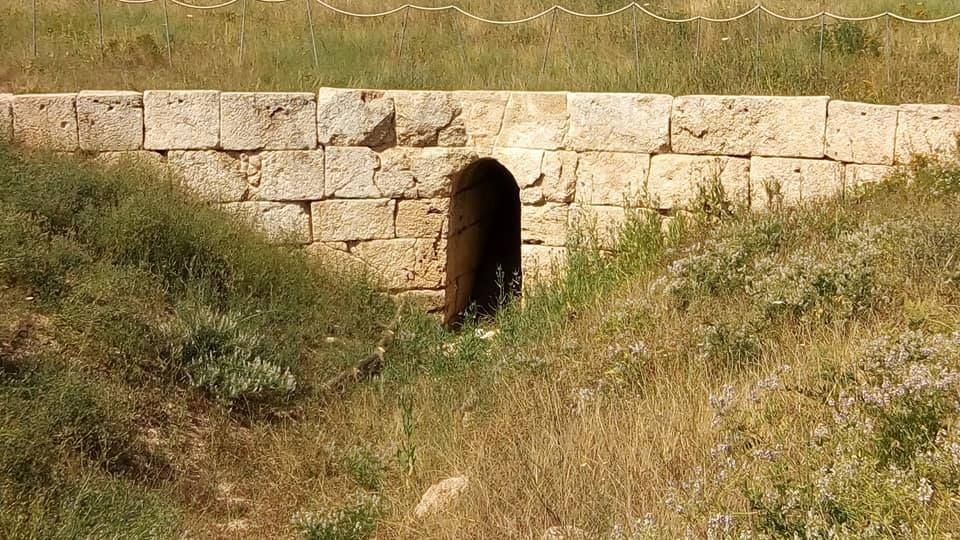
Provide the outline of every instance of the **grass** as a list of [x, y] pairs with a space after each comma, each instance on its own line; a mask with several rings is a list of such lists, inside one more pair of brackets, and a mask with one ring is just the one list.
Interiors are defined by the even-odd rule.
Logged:
[[[100, 169], [75, 158], [0, 150], [0, 506], [0, 537], [112, 536], [116, 531], [150, 537], [452, 538], [539, 537], [548, 526], [573, 525], [598, 538], [752, 537], [942, 537], [960, 527], [960, 409], [956, 398], [960, 385], [960, 268], [960, 164], [920, 157], [887, 180], [812, 206], [749, 213], [725, 203], [722, 190], [703, 190], [703, 198], [671, 216], [636, 211], [620, 234], [617, 254], [601, 251], [589, 227], [572, 236], [572, 255], [557, 279], [530, 286], [524, 302], [505, 305], [497, 320], [448, 334], [432, 317], [404, 310], [382, 375], [331, 400], [316, 389], [327, 376], [368, 353], [397, 308], [360, 276], [346, 276], [265, 239], [181, 193], [172, 182], [145, 169]], [[454, 474], [468, 476], [471, 484], [457, 502], [439, 514], [417, 521], [412, 510], [427, 487]]]
[[[685, 94], [829, 95], [835, 98], [880, 103], [957, 102], [958, 35], [956, 22], [927, 25], [874, 21], [843, 24], [827, 19], [822, 34], [820, 21], [786, 22], [763, 16], [727, 23], [669, 25], [638, 14], [635, 24], [631, 12], [603, 19], [579, 19], [563, 14], [515, 26], [490, 26], [448, 13], [411, 12], [378, 19], [346, 18], [315, 5], [312, 12], [317, 48], [316, 64], [305, 6], [297, 2], [272, 4], [250, 1], [225, 8], [203, 11], [168, 5], [171, 46], [168, 52], [162, 4], [124, 5], [109, 0], [102, 2], [103, 43], [101, 48], [95, 1], [41, 1], [37, 16], [37, 56], [33, 51], [32, 3], [27, 0], [15, 0], [0, 7], [5, 32], [0, 37], [0, 91], [46, 92], [100, 89], [211, 88], [227, 90], [313, 91], [320, 86], [439, 89], [491, 89], [647, 92]], [[886, 10], [913, 17], [932, 18], [955, 13], [955, 3], [945, 0], [919, 2], [840, 0], [804, 3], [770, 0], [764, 5], [787, 16], [803, 16], [823, 8], [849, 16], [871, 15]], [[666, 0], [648, 3], [649, 9], [668, 17], [693, 15], [734, 16], [754, 6], [753, 0]], [[507, 5], [480, 0], [463, 0], [457, 4], [476, 14], [502, 19], [521, 17], [553, 5], [553, 0], [526, 0]], [[606, 11], [624, 4], [616, 0], [565, 1], [564, 6], [588, 12]], [[366, 0], [342, 5], [352, 11], [371, 12], [402, 4]], [[446, 5], [438, 0], [424, 0], [423, 5]]]

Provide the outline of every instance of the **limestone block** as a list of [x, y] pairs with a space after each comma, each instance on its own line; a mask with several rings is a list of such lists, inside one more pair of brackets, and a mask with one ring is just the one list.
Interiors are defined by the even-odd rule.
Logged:
[[895, 157], [897, 163], [908, 163], [914, 154], [956, 155], [958, 151], [958, 136], [960, 136], [960, 106], [952, 105], [937, 105], [908, 104], [899, 106]]
[[545, 152], [541, 166], [542, 174], [541, 190], [544, 200], [551, 202], [561, 202], [568, 203], [574, 200], [577, 177], [578, 154], [574, 152], [568, 151], [559, 151], [555, 152]]
[[566, 245], [567, 226], [569, 206], [565, 204], [553, 203], [547, 203], [537, 206], [521, 206], [521, 235], [522, 243], [527, 244], [562, 246]]
[[552, 150], [561, 149], [569, 124], [566, 94], [558, 92], [516, 92], [510, 94], [506, 107], [499, 136], [496, 141], [496, 146]]
[[76, 94], [24, 94], [13, 97], [14, 140], [21, 145], [52, 151], [64, 151], [71, 152], [79, 149], [76, 107]]
[[670, 116], [673, 99], [670, 95], [615, 93], [570, 93], [567, 97], [567, 107], [570, 115], [569, 128], [564, 145], [568, 150], [589, 151], [593, 150], [643, 153], [647, 154], [670, 151]]
[[418, 147], [431, 146], [464, 146], [467, 140], [465, 128], [460, 117], [461, 111], [459, 103], [453, 99], [449, 92], [435, 91], [392, 91], [385, 94], [394, 100], [396, 111], [396, 129], [397, 145]]
[[276, 201], [317, 200], [324, 198], [324, 151], [320, 149], [310, 150], [272, 151], [263, 152], [260, 156], [262, 165], [260, 185], [257, 195], [259, 199]]
[[579, 155], [579, 162], [577, 166], [576, 201], [583, 204], [616, 205], [634, 205], [637, 201], [647, 177], [651, 158], [645, 154], [602, 152], [588, 152]]
[[708, 156], [664, 154], [652, 157], [647, 182], [647, 191], [652, 200], [658, 203], [660, 208], [671, 208], [685, 204], [691, 201], [697, 196], [699, 189], [708, 187], [718, 179], [726, 197], [730, 201], [747, 204], [750, 199], [750, 160], [745, 158], [733, 158], [722, 156]]
[[840, 161], [869, 164], [884, 164], [889, 165], [893, 163], [898, 111], [897, 106], [889, 106], [840, 101], [831, 101], [828, 106], [828, 114], [826, 128], [826, 156]]
[[505, 109], [510, 93], [505, 91], [456, 91], [451, 94], [453, 99], [459, 104], [461, 111], [460, 120], [464, 127], [467, 137], [466, 146], [489, 148], [493, 147], [500, 131]]
[[896, 167], [884, 165], [874, 165], [848, 164], [844, 166], [844, 186], [845, 190], [854, 190], [859, 187], [868, 184], [876, 183], [881, 181], [896, 171]]
[[346, 249], [345, 244], [333, 242], [313, 242], [305, 247], [305, 251], [316, 260], [321, 267], [325, 269], [340, 272], [345, 272], [354, 276], [365, 276], [371, 274], [371, 268], [360, 258], [352, 254]]
[[436, 240], [402, 238], [400, 239], [374, 240], [358, 243], [351, 251], [378, 273], [385, 288], [393, 291], [415, 289], [437, 289], [443, 287], [446, 261], [444, 249]]
[[449, 206], [449, 199], [418, 199], [416, 200], [402, 200], [397, 203], [396, 224], [396, 236], [402, 238], [436, 238], [442, 235], [447, 226]]
[[255, 228], [263, 232], [271, 242], [291, 244], [307, 244], [311, 242], [310, 214], [307, 205], [303, 203], [288, 203], [253, 201], [244, 202], [226, 203], [220, 206], [225, 210], [239, 217]]
[[142, 94], [135, 92], [104, 92], [82, 91], [78, 94], [76, 104], [80, 149], [87, 151], [124, 151], [141, 149], [143, 142], [143, 103]]
[[771, 156], [819, 158], [824, 156], [825, 144], [824, 140], [828, 97], [698, 96], [683, 96], [674, 98], [671, 121], [671, 149], [673, 153], [730, 155], [737, 156]]
[[570, 208], [569, 225], [579, 236], [598, 248], [606, 250], [613, 250], [618, 242], [621, 231], [627, 220], [627, 209], [620, 206], [575, 205]]
[[750, 180], [756, 200], [760, 201], [760, 207], [774, 206], [780, 204], [792, 204], [800, 202], [809, 202], [841, 193], [843, 189], [842, 172], [843, 165], [838, 162], [823, 160], [756, 157], [751, 159]]
[[184, 151], [177, 150], [168, 152], [167, 161], [174, 173], [180, 176], [185, 187], [194, 193], [202, 200], [210, 202], [237, 202], [245, 199], [250, 187], [239, 159], [226, 153], [209, 150], [199, 151]]
[[539, 185], [542, 178], [541, 166], [544, 154], [543, 150], [516, 148], [493, 148], [492, 157], [509, 170], [521, 190]]
[[98, 153], [93, 159], [97, 162], [101, 163], [107, 166], [119, 167], [127, 165], [129, 163], [140, 165], [144, 165], [156, 169], [161, 169], [166, 162], [161, 154], [155, 152], [139, 150], [139, 151], [105, 152]]
[[366, 199], [362, 200], [329, 200], [312, 203], [313, 227], [314, 239], [322, 242], [337, 241], [349, 241], [393, 238], [395, 234], [395, 224], [394, 219], [396, 202], [389, 199]]
[[289, 149], [294, 150], [317, 148], [316, 110], [316, 97], [310, 93], [253, 92], [225, 92], [220, 95], [220, 146], [225, 150]]
[[563, 247], [536, 245], [521, 245], [521, 261], [524, 285], [545, 281], [561, 273], [566, 264], [567, 250]]
[[11, 94], [4, 94], [0, 93], [0, 143], [9, 142], [13, 140], [13, 106], [14, 96]]
[[152, 150], [182, 150], [215, 148], [219, 144], [220, 124], [220, 92], [213, 90], [194, 90], [190, 91], [147, 91], [143, 92], [144, 118], [144, 148]]
[[450, 195], [453, 182], [462, 170], [479, 157], [475, 149], [465, 148], [411, 148], [395, 147], [379, 153], [380, 167], [376, 174], [374, 181], [383, 197], [426, 198], [446, 197]]
[[380, 166], [380, 159], [374, 151], [365, 147], [332, 147], [326, 147], [325, 164], [324, 169], [325, 193], [327, 197], [350, 198], [378, 198], [382, 196], [381, 191], [374, 182], [375, 172]]
[[317, 100], [317, 117], [316, 121], [319, 143], [328, 146], [362, 146], [374, 148], [392, 145], [396, 140], [394, 100], [377, 91], [325, 88], [320, 88]]

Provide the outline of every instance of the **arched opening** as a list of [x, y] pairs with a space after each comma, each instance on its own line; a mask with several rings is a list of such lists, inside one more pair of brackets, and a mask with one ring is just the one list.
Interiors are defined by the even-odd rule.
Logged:
[[475, 313], [478, 317], [493, 316], [504, 300], [520, 294], [522, 281], [521, 260], [521, 228], [519, 188], [513, 174], [493, 158], [482, 158], [468, 165], [457, 177], [452, 187], [448, 223], [447, 256], [446, 262], [445, 323], [448, 327], [458, 327], [463, 323], [466, 312]]

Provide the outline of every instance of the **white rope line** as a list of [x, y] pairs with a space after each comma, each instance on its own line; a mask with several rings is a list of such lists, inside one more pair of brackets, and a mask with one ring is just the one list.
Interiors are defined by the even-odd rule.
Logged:
[[[560, 12], [580, 18], [602, 18], [614, 16], [631, 9], [635, 9], [660, 22], [673, 23], [707, 22], [714, 23], [724, 23], [737, 21], [753, 14], [759, 10], [769, 16], [782, 21], [795, 22], [806, 22], [822, 17], [826, 17], [837, 21], [860, 22], [890, 18], [906, 23], [919, 24], [936, 24], [960, 19], [960, 12], [935, 19], [920, 19], [908, 17], [888, 11], [869, 16], [853, 17], [822, 11], [805, 16], [793, 17], [786, 16], [773, 11], [760, 4], [738, 15], [724, 18], [717, 18], [698, 15], [685, 18], [671, 18], [658, 15], [636, 2], [632, 2], [612, 11], [597, 13], [588, 13], [575, 11], [560, 5], [555, 5], [538, 13], [517, 19], [503, 20], [486, 18], [467, 11], [456, 5], [449, 5], [436, 7], [406, 4], [385, 11], [364, 13], [341, 9], [322, 0], [312, 0], [321, 6], [337, 14], [359, 18], [377, 18], [389, 16], [405, 10], [432, 12], [454, 11], [476, 21], [496, 25], [510, 25], [521, 24], [533, 21], [555, 12]], [[224, 0], [218, 4], [208, 5], [198, 5], [182, 0], [167, 0], [174, 4], [188, 9], [205, 10], [215, 10], [236, 4], [239, 0]], [[140, 5], [153, 3], [159, 0], [116, 0], [118, 3]], [[292, 0], [254, 0], [261, 3], [276, 4], [286, 3]]]

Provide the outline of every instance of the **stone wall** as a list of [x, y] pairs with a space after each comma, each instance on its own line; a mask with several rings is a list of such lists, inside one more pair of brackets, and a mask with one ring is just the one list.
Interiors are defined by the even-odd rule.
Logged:
[[[771, 193], [785, 204], [810, 201], [880, 177], [915, 153], [957, 152], [960, 106], [938, 105], [882, 106], [831, 100], [824, 97], [687, 96], [543, 92], [321, 90], [317, 93], [237, 93], [214, 91], [83, 92], [66, 94], [0, 95], [0, 140], [62, 152], [80, 152], [105, 161], [133, 155], [175, 171], [197, 196], [248, 217], [278, 240], [295, 242], [342, 263], [370, 267], [381, 275], [384, 288], [441, 303], [445, 281], [445, 243], [451, 182], [461, 170], [480, 157], [492, 156], [510, 170], [520, 187], [524, 270], [564, 257], [567, 228], [585, 214], [595, 216], [599, 227], [613, 227], [624, 220], [625, 210], [645, 192], [666, 209], [688, 200], [702, 181], [718, 177], [730, 195], [757, 209], [771, 204]], [[779, 190], [764, 189], [774, 181]]]

